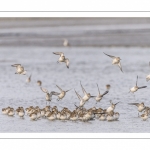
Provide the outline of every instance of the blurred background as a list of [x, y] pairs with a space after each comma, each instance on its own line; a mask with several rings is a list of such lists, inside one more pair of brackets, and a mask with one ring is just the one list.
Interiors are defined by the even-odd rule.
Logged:
[[0, 46], [39, 46], [43, 47], [48, 46], [58, 47], [62, 46], [63, 38], [67, 38], [71, 46], [79, 47], [90, 46], [94, 47], [107, 46], [150, 46], [150, 18], [0, 18]]

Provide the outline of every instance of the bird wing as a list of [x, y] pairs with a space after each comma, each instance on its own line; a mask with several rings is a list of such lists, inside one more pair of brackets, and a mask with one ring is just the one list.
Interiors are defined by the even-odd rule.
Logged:
[[109, 91], [105, 91], [102, 95], [102, 96], [106, 95]]
[[29, 77], [30, 80], [32, 75], [32, 73]]
[[80, 83], [82, 90], [85, 95], [87, 95], [87, 93], [83, 87], [81, 83], [81, 80]]
[[64, 91], [57, 85], [56, 85], [59, 89], [60, 91]]
[[13, 67], [21, 66], [21, 64], [12, 64], [14, 65], [10, 65]]
[[57, 55], [61, 55], [60, 56], [65, 54], [61, 52], [53, 52], [53, 54]]
[[40, 87], [41, 90], [45, 93], [49, 93], [47, 89]]
[[76, 94], [80, 101], [81, 99], [82, 101], [82, 97], [75, 91]]
[[114, 59], [115, 58], [117, 57], [110, 55], [109, 55], [103, 52], [104, 54]]
[[100, 96], [100, 92], [98, 84], [97, 85], [97, 86], [99, 94]]
[[51, 90], [50, 95], [55, 95], [56, 96], [60, 94], [60, 93], [53, 91], [52, 92]]
[[127, 103], [130, 105], [134, 105], [138, 106], [140, 104], [138, 103]]
[[68, 69], [69, 69], [69, 59], [67, 58], [66, 57], [65, 62]]
[[121, 64], [121, 62], [119, 62], [118, 65], [121, 71], [123, 72]]
[[138, 77], [137, 75], [136, 85], [137, 87]]

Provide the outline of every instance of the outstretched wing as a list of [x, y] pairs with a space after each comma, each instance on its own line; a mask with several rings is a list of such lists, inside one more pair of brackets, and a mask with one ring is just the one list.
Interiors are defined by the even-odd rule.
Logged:
[[45, 93], [49, 93], [47, 89], [40, 87], [41, 90]]
[[60, 91], [64, 91], [57, 85], [56, 85], [59, 89]]
[[55, 95], [56, 96], [60, 94], [60, 93], [53, 91], [52, 92], [51, 90], [50, 95]]
[[110, 55], [109, 55], [103, 52], [104, 54], [114, 59], [115, 58], [117, 57]]
[[80, 83], [82, 90], [85, 95], [87, 95], [87, 93], [83, 87], [81, 83], [81, 80]]
[[105, 91], [102, 95], [102, 96], [106, 95], [109, 91]]
[[31, 80], [31, 78], [32, 74], [29, 76], [29, 80]]
[[138, 77], [137, 75], [136, 85], [137, 87]]
[[53, 52], [53, 54], [57, 55], [61, 55], [60, 56], [65, 54], [61, 52]]
[[10, 65], [13, 67], [21, 66], [21, 64], [12, 64], [14, 65]]
[[99, 94], [100, 96], [100, 92], [98, 84], [97, 85], [97, 86]]
[[67, 58], [66, 57], [65, 62], [68, 69], [69, 69], [69, 59]]
[[119, 62], [118, 65], [121, 71], [123, 72], [121, 64], [121, 62]]
[[138, 106], [140, 104], [136, 103], [127, 103], [130, 105], [134, 105]]
[[76, 94], [80, 101], [82, 100], [82, 97], [75, 91]]

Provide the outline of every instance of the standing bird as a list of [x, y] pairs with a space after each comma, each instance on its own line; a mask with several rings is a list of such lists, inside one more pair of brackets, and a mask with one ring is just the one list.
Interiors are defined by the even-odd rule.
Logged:
[[20, 65], [22, 64], [15, 64], [10, 66], [15, 67], [16, 67], [16, 73], [14, 74], [19, 74], [26, 75], [26, 71], [25, 71], [23, 66]]
[[109, 55], [103, 52], [104, 54], [112, 58], [113, 59], [112, 64], [114, 65], [118, 65], [121, 71], [123, 72], [120, 60], [121, 60], [120, 57], [117, 57]]
[[[148, 82], [150, 79], [150, 74], [146, 76], [146, 81]], [[149, 61], [149, 65], [150, 67], [150, 63]]]
[[31, 79], [32, 73], [26, 80], [27, 83], [30, 83], [31, 81]]
[[133, 92], [135, 92], [139, 89], [146, 88], [147, 86], [138, 87], [137, 84], [138, 80], [138, 76], [137, 75], [136, 86], [132, 87], [129, 92], [135, 93]]
[[58, 101], [64, 98], [67, 92], [71, 90], [72, 89], [65, 91], [63, 90], [57, 85], [56, 84], [57, 88], [62, 92], [58, 94], [57, 93], [58, 99], [57, 98]]
[[98, 85], [97, 83], [98, 93], [97, 97], [95, 97], [96, 102], [100, 102], [100, 101], [103, 97], [105, 95], [109, 92], [108, 90], [106, 91], [101, 95], [100, 92]]
[[45, 96], [46, 101], [49, 101], [49, 103], [52, 99], [52, 95], [56, 95], [56, 96], [60, 94], [60, 93], [55, 92], [53, 91], [49, 93], [47, 89], [41, 87], [41, 89], [45, 94], [46, 92], [46, 98]]
[[82, 90], [84, 94], [83, 98], [82, 98], [85, 102], [89, 100], [91, 98], [97, 97], [95, 96], [91, 96], [91, 94], [86, 92], [81, 83], [81, 80], [80, 83]]
[[60, 62], [65, 62], [68, 69], [69, 69], [69, 59], [67, 58], [65, 58], [64, 53], [60, 52], [53, 52], [53, 54], [58, 55], [60, 55], [58, 62], [57, 60], [58, 64]]
[[65, 38], [63, 44], [65, 47], [70, 46], [69, 41], [66, 39]]

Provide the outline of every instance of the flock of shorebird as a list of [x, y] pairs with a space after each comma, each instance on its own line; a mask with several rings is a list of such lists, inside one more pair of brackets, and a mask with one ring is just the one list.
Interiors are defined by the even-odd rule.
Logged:
[[[57, 92], [53, 91], [49, 92], [47, 89], [42, 87], [42, 82], [38, 79], [37, 83], [40, 88], [46, 95], [45, 97], [47, 106], [44, 108], [39, 108], [39, 106], [33, 107], [32, 105], [28, 108], [24, 109], [23, 107], [18, 107], [15, 111], [15, 109], [10, 107], [4, 108], [2, 109], [2, 113], [10, 116], [14, 116], [16, 112], [19, 117], [23, 118], [26, 111], [26, 115], [30, 117], [31, 120], [36, 120], [40, 118], [46, 118], [50, 120], [66, 120], [77, 121], [75, 120], [87, 121], [96, 118], [103, 121], [105, 120], [110, 121], [118, 120], [120, 115], [119, 112], [114, 112], [116, 106], [119, 102], [115, 103], [114, 105], [112, 101], [110, 101], [111, 106], [106, 109], [98, 108], [94, 107], [87, 110], [84, 106], [87, 101], [91, 98], [94, 98], [96, 101], [96, 103], [101, 101], [104, 96], [108, 93], [111, 86], [110, 85], [106, 85], [106, 90], [102, 95], [100, 92], [98, 84], [97, 85], [98, 90], [98, 94], [97, 96], [93, 96], [89, 93], [87, 93], [85, 89], [82, 85], [80, 80], [80, 85], [82, 89], [84, 95], [83, 97], [79, 95], [75, 89], [74, 90], [77, 96], [80, 101], [79, 105], [74, 104], [76, 108], [72, 111], [65, 107], [61, 110], [58, 110], [57, 106], [52, 107], [49, 105], [47, 105], [47, 102], [51, 102], [52, 98], [52, 96], [57, 96], [57, 101], [61, 100], [65, 97], [66, 93], [70, 91], [72, 89], [66, 90], [65, 90], [56, 85], [60, 92]], [[133, 105], [137, 106], [139, 112], [143, 112], [142, 116], [138, 114], [138, 116], [144, 120], [147, 120], [149, 116], [150, 112], [150, 108], [145, 106], [143, 102], [141, 103], [129, 103], [129, 105]], [[69, 70], [69, 59], [65, 57], [64, 53], [60, 52], [53, 52], [53, 54], [57, 55], [61, 55], [60, 56], [57, 62], [58, 63], [62, 63], [62, 62], [66, 63], [66, 66]], [[11, 66], [16, 68], [16, 73], [14, 74], [26, 75], [27, 72], [21, 64], [15, 64]], [[111, 58], [112, 58], [112, 64], [118, 66], [122, 72], [123, 72], [120, 60], [122, 60], [118, 57], [114, 56], [103, 53]], [[140, 86], [140, 88], [137, 84], [138, 80], [138, 76], [137, 75], [136, 85], [130, 89], [129, 93], [130, 92], [134, 94], [138, 89], [146, 88], [148, 86]], [[31, 82], [31, 74], [27, 79], [26, 81], [27, 83]], [[64, 41], [64, 46], [69, 46], [69, 44], [67, 40]], [[150, 75], [149, 74], [146, 78], [146, 82], [150, 80]]]

